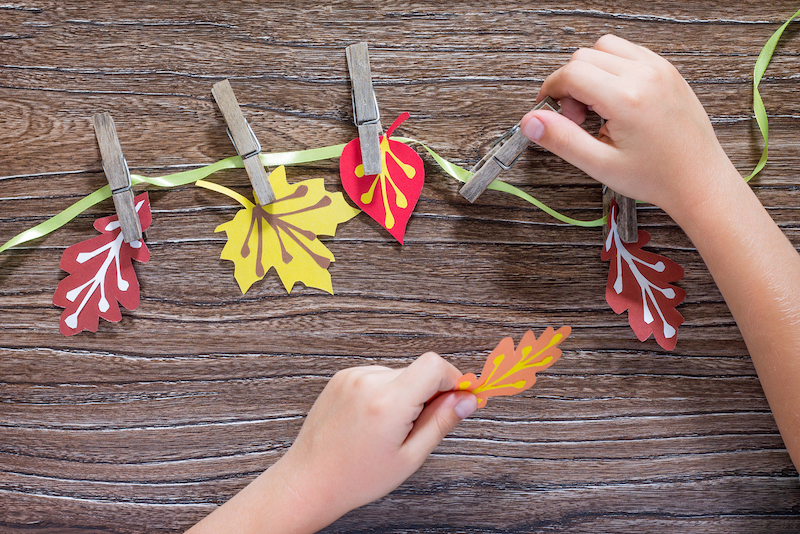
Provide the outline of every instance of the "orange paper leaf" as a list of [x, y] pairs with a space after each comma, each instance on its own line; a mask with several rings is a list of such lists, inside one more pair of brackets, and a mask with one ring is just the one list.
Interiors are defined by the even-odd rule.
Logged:
[[549, 326], [537, 340], [532, 331], [527, 331], [515, 350], [512, 337], [504, 338], [489, 356], [479, 379], [472, 373], [461, 376], [457, 389], [473, 392], [477, 397], [479, 407], [484, 407], [489, 397], [511, 395], [519, 393], [532, 387], [536, 381], [536, 373], [550, 367], [560, 357], [563, 352], [556, 346], [570, 334], [571, 329], [568, 325], [555, 330]]

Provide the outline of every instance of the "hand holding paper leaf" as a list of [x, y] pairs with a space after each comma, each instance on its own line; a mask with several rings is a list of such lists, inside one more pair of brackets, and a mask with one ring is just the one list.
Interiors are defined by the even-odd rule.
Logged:
[[[112, 322], [120, 322], [121, 314], [118, 303], [131, 311], [139, 306], [139, 284], [131, 261], [147, 262], [150, 257], [149, 250], [143, 241], [124, 242], [117, 215], [95, 220], [94, 227], [103, 234], [67, 248], [62, 255], [61, 268], [70, 274], [58, 284], [53, 300], [54, 305], [65, 308], [60, 320], [60, 330], [65, 336], [74, 335], [84, 330], [97, 331], [100, 317]], [[147, 192], [136, 196], [134, 204], [143, 232], [151, 225], [151, 214]]]
[[537, 340], [532, 331], [527, 331], [515, 351], [513, 338], [504, 338], [489, 356], [482, 371], [480, 380], [472, 373], [462, 376], [457, 389], [470, 391], [478, 397], [479, 407], [485, 406], [488, 398], [494, 396], [514, 395], [532, 387], [536, 381], [536, 373], [548, 368], [560, 358], [561, 350], [556, 346], [572, 332], [570, 326], [564, 326], [555, 331], [549, 326]]
[[333, 294], [331, 278], [327, 269], [334, 260], [333, 254], [318, 240], [317, 235], [334, 235], [338, 224], [354, 217], [360, 211], [349, 206], [341, 193], [327, 193], [322, 179], [307, 180], [296, 184], [287, 184], [284, 166], [280, 166], [270, 174], [269, 179], [277, 199], [274, 203], [261, 207], [240, 196], [234, 197], [245, 206], [232, 220], [217, 227], [216, 232], [227, 232], [228, 239], [220, 258], [233, 261], [235, 265], [234, 275], [244, 295], [253, 283], [263, 278], [270, 268], [274, 267], [289, 294], [297, 281]]

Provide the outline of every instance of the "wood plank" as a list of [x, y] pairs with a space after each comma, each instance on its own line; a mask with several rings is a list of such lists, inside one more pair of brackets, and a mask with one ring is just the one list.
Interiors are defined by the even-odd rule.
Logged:
[[[568, 323], [574, 328], [560, 361], [523, 395], [493, 400], [449, 435], [417, 473], [388, 497], [346, 515], [323, 532], [451, 533], [678, 531], [704, 533], [797, 532], [800, 528], [800, 487], [736, 325], [693, 244], [665, 213], [649, 205], [638, 206], [639, 226], [653, 237], [647, 247], [684, 265], [684, 322], [676, 350], [667, 354], [651, 339], [641, 344], [604, 301], [608, 265], [600, 260], [601, 229], [565, 226], [524, 201], [488, 190], [472, 206], [458, 195], [458, 184], [425, 157], [426, 182], [402, 248], [372, 219], [361, 214], [324, 241], [337, 258], [331, 269], [335, 296], [298, 285], [288, 296], [272, 271], [243, 296], [232, 276], [232, 263], [219, 259], [225, 236], [213, 231], [239, 209], [228, 198], [190, 185], [169, 190], [135, 186], [150, 193], [154, 220], [146, 239], [153, 259], [135, 268], [142, 288], [141, 305], [116, 324], [101, 322], [97, 333], [62, 337], [51, 295], [63, 277], [58, 260], [66, 247], [96, 235], [91, 222], [114, 211], [112, 201], [102, 202], [51, 235], [0, 255], [0, 529], [4, 532], [177, 532], [195, 523], [269, 466], [291, 445], [314, 399], [337, 369], [360, 365], [405, 366], [424, 350], [436, 350], [463, 371], [477, 371], [499, 338]], [[450, 160], [469, 169], [532, 105], [541, 82], [576, 50], [610, 31], [649, 47], [676, 64], [707, 109], [723, 148], [744, 175], [760, 158], [762, 141], [752, 113], [752, 68], [763, 43], [797, 7], [789, 2], [592, 2], [560, 3], [495, 2], [292, 5], [276, 2], [61, 2], [35, 0], [0, 7], [0, 244], [106, 184], [90, 117], [99, 110], [112, 112], [132, 172], [156, 177], [234, 155], [209, 89], [228, 77], [265, 153], [341, 144], [356, 137], [344, 47], [369, 41], [371, 76], [384, 119], [411, 112], [399, 133], [422, 141]], [[770, 121], [770, 161], [751, 187], [795, 246], [800, 247], [796, 36], [788, 30], [760, 86]], [[588, 221], [602, 216], [601, 186], [556, 157], [532, 146], [502, 178], [571, 217]], [[287, 169], [289, 181], [321, 177], [329, 191], [342, 192], [337, 159]], [[211, 179], [252, 199], [246, 172], [240, 169], [216, 173]], [[594, 133], [600, 121], [590, 116], [584, 127]], [[467, 273], [478, 283], [459, 292]]]

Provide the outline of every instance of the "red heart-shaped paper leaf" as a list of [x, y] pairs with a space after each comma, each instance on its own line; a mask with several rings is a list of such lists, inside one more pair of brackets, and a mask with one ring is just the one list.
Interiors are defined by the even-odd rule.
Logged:
[[410, 116], [407, 112], [400, 115], [387, 131], [385, 136], [380, 136], [380, 146], [383, 170], [379, 175], [364, 175], [359, 139], [354, 139], [344, 147], [340, 160], [340, 171], [343, 187], [352, 200], [365, 212], [383, 227], [402, 244], [407, 224], [419, 198], [424, 182], [424, 166], [421, 158], [415, 150], [401, 142], [388, 139], [395, 128]]

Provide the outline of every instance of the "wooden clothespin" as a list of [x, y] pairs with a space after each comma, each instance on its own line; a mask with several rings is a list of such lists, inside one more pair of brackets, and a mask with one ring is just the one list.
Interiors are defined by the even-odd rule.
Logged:
[[238, 154], [242, 159], [244, 166], [256, 195], [256, 199], [260, 205], [268, 205], [276, 200], [274, 192], [269, 182], [267, 174], [258, 156], [261, 152], [261, 145], [243, 114], [230, 84], [227, 79], [213, 85], [212, 94], [220, 109], [227, 124], [229, 136]]
[[141, 223], [135, 209], [131, 175], [118, 138], [113, 119], [108, 112], [94, 114], [93, 119], [95, 131], [101, 154], [103, 170], [110, 186], [115, 207], [124, 241], [128, 243], [142, 239]]
[[[470, 202], [474, 202], [504, 169], [508, 171], [531, 142], [524, 136], [518, 123], [494, 143], [492, 148], [470, 171], [474, 173], [471, 179], [461, 188], [460, 193]], [[561, 108], [558, 102], [547, 96], [543, 101], [535, 106], [533, 110], [545, 108], [561, 114]]]
[[[603, 188], [603, 209], [605, 217], [609, 215], [610, 207], [613, 200], [617, 202], [618, 210], [616, 221], [618, 232], [621, 239], [624, 243], [634, 243], [638, 241], [638, 231], [636, 205], [636, 201], [628, 197], [622, 195], [605, 186]], [[608, 225], [604, 225], [603, 234], [604, 240], [608, 233]]]
[[382, 160], [379, 141], [382, 129], [377, 101], [372, 84], [367, 42], [362, 42], [346, 47], [346, 54], [352, 89], [351, 93], [353, 106], [354, 120], [358, 128], [364, 173], [364, 175], [374, 175], [382, 172]]

